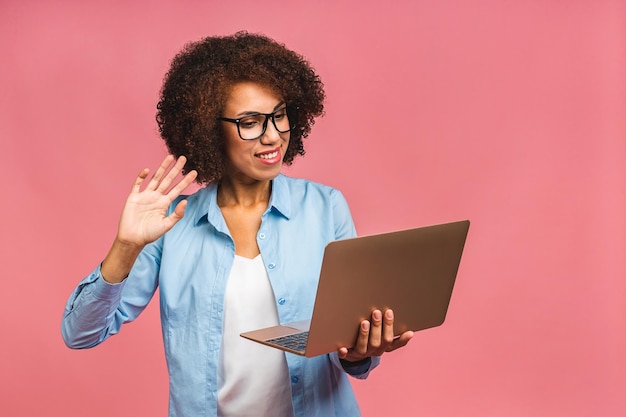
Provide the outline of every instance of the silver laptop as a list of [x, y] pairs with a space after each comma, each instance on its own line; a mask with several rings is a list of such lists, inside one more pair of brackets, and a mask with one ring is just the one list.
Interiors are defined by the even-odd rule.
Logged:
[[394, 331], [397, 336], [408, 330], [416, 331], [439, 326], [444, 322], [466, 239], [470, 221], [462, 221], [387, 233], [333, 241], [326, 246], [324, 254], [313, 313], [311, 319], [243, 333], [242, 337], [296, 354], [311, 357], [335, 351], [341, 347], [352, 347], [356, 340], [360, 321], [371, 318], [371, 312], [375, 309], [383, 310], [390, 308], [394, 310]]

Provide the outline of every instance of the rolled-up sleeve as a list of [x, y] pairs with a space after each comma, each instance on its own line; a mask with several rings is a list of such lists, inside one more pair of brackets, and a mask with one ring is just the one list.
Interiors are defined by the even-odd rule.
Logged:
[[62, 324], [62, 336], [67, 346], [71, 348], [88, 348], [99, 344], [110, 335], [117, 333], [120, 329], [112, 326], [115, 314], [121, 299], [121, 293], [127, 281], [117, 284], [111, 284], [104, 281], [100, 272], [100, 265], [92, 273], [81, 281], [68, 300], [65, 309]]
[[158, 241], [145, 247], [137, 259], [128, 277], [122, 283], [114, 284], [106, 282], [102, 277], [100, 265], [81, 281], [70, 296], [66, 304], [61, 325], [62, 337], [68, 347], [76, 349], [89, 348], [97, 345], [105, 340], [110, 336], [119, 332], [123, 324], [134, 320], [145, 308], [156, 291], [160, 254], [160, 242]]

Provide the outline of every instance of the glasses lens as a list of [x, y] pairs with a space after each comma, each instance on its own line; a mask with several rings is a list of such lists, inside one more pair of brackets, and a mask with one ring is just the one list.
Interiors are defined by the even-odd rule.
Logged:
[[239, 132], [242, 139], [247, 140], [255, 139], [259, 137], [263, 134], [263, 127], [265, 120], [265, 115], [254, 115], [240, 119], [239, 126]]
[[273, 118], [276, 129], [280, 132], [283, 133], [290, 131], [291, 129], [290, 119], [286, 107], [280, 109], [275, 112]]

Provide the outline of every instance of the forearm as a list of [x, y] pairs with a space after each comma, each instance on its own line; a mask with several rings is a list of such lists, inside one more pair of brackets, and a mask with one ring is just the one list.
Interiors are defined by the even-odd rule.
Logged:
[[120, 240], [116, 238], [101, 266], [101, 272], [102, 276], [106, 282], [113, 284], [119, 283], [126, 279], [132, 268], [143, 247], [135, 245], [131, 245], [120, 241]]

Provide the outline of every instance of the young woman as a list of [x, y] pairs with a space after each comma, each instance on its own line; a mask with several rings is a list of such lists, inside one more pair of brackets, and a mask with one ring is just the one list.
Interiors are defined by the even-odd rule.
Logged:
[[[405, 346], [413, 334], [408, 332], [393, 340], [393, 311], [374, 311], [370, 320], [361, 322], [355, 346], [313, 358], [300, 357], [242, 339], [239, 333], [257, 328], [310, 318], [325, 244], [331, 241], [356, 235], [347, 202], [339, 191], [330, 187], [281, 175], [282, 164], [291, 164], [296, 156], [304, 154], [303, 139], [308, 135], [316, 117], [323, 113], [324, 92], [321, 80], [303, 57], [266, 37], [242, 32], [228, 37], [210, 37], [186, 46], [174, 59], [162, 89], [157, 115], [160, 132], [171, 153], [149, 179], [147, 168], [137, 176], [122, 213], [117, 235], [106, 258], [76, 287], [67, 304], [63, 321], [63, 338], [72, 349], [96, 346], [140, 314], [159, 287], [162, 328], [170, 381], [170, 416], [354, 416], [360, 414], [347, 375], [365, 379], [383, 353]], [[188, 197], [181, 194], [194, 180], [207, 186]]]

